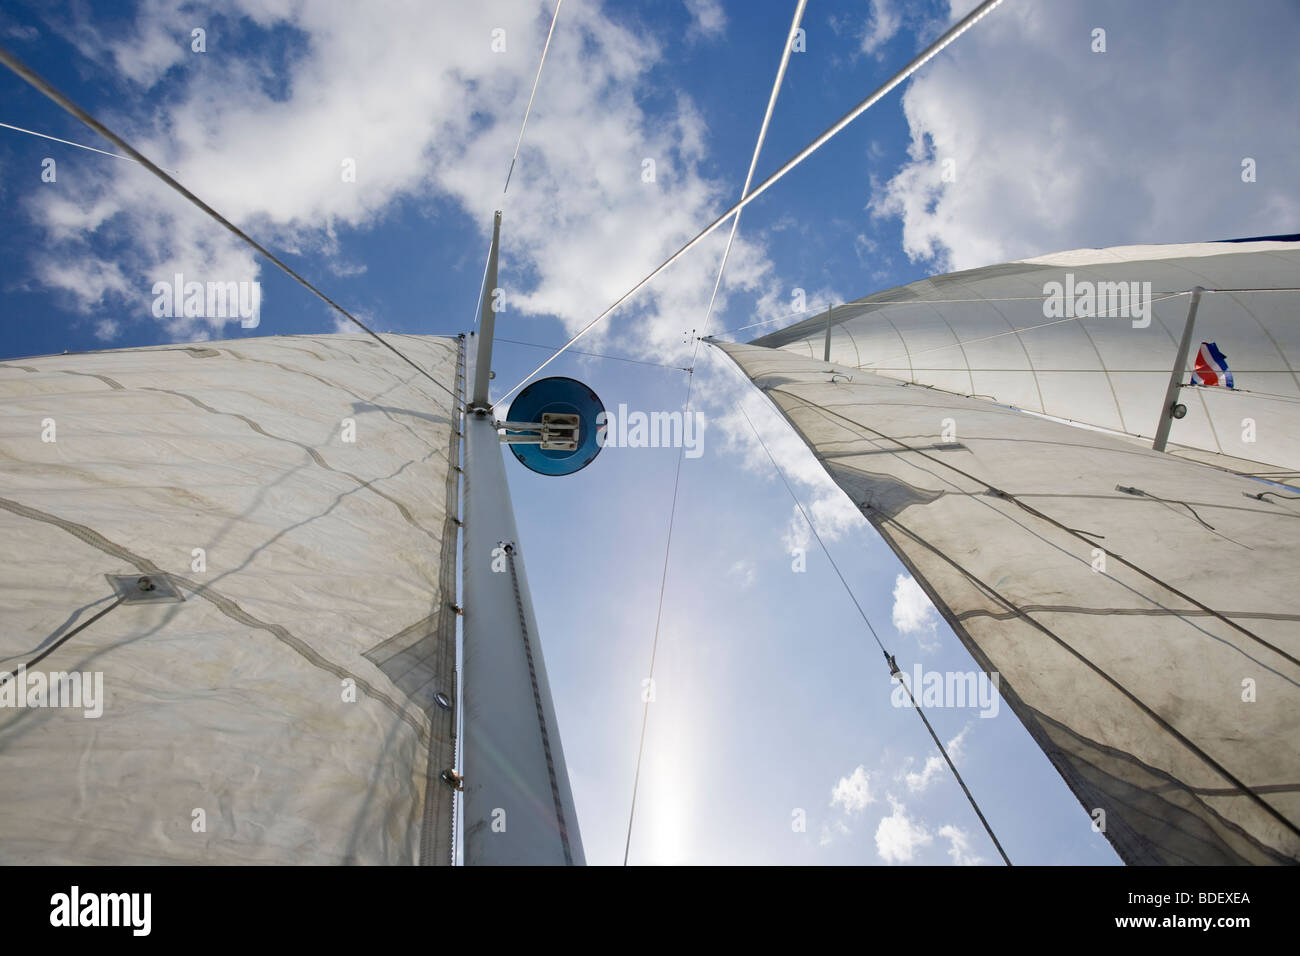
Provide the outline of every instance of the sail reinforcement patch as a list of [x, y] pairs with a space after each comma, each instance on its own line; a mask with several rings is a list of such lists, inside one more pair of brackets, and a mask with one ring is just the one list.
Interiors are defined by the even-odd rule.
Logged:
[[142, 575], [137, 573], [122, 575], [105, 575], [115, 592], [122, 600], [123, 604], [177, 603], [185, 600], [180, 590], [167, 574]]

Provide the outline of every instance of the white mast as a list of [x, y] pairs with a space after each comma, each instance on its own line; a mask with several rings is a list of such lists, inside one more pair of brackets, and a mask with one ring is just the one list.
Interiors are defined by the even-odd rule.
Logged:
[[465, 413], [464, 644], [463, 683], [464, 733], [464, 860], [467, 865], [515, 864], [552, 865], [585, 863], [576, 816], [506, 479], [500, 439], [488, 398], [494, 327], [493, 294], [497, 281], [497, 260], [501, 214], [497, 211], [484, 291], [476, 355], [472, 398]]

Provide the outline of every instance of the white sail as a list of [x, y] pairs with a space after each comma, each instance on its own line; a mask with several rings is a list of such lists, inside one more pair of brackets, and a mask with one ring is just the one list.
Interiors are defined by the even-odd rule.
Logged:
[[[1194, 286], [1217, 290], [1202, 297], [1194, 325], [1193, 354], [1200, 341], [1216, 341], [1227, 357], [1241, 391], [1207, 388], [1183, 389], [1188, 416], [1173, 423], [1170, 442], [1197, 457], [1237, 471], [1300, 472], [1300, 322], [1295, 321], [1300, 302], [1300, 242], [1272, 240], [1080, 250], [933, 277], [866, 297], [832, 310], [830, 360], [898, 379], [1150, 439], [1155, 434]], [[826, 318], [823, 314], [755, 340], [753, 344], [794, 349], [810, 358], [824, 358]]]
[[1262, 863], [1300, 860], [1300, 605], [1295, 596], [1294, 569], [1300, 561], [1300, 511], [1293, 502], [1249, 498], [1267, 485], [1148, 449], [1132, 441], [1044, 419], [985, 401], [918, 387], [782, 349], [723, 343], [721, 347], [778, 407], [842, 488], [909, 568], [982, 668], [999, 674], [1003, 695], [1125, 860], [1131, 863]]
[[40, 698], [30, 672], [0, 686], [0, 863], [450, 863], [453, 791], [439, 776], [454, 765], [456, 516], [460, 350], [456, 338], [393, 337], [441, 388], [363, 334], [265, 338], [23, 359], [0, 363], [0, 528], [5, 545], [0, 583], [0, 670], [14, 671], [113, 602], [108, 575], [170, 577], [184, 601], [120, 604], [60, 645], [32, 670], [41, 674], [81, 674], [86, 690], [102, 680], [102, 701]]

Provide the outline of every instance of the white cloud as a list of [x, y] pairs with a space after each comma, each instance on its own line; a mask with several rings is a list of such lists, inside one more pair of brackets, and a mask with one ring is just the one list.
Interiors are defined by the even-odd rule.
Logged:
[[746, 559], [740, 559], [733, 563], [729, 571], [730, 577], [739, 583], [742, 588], [749, 588], [756, 581], [756, 570], [753, 562]]
[[902, 24], [902, 18], [894, 7], [892, 0], [871, 0], [871, 10], [862, 35], [861, 46], [862, 51], [867, 54], [876, 54], [879, 59], [883, 56], [878, 51], [896, 35]]
[[[911, 158], [888, 182], [872, 188], [874, 214], [900, 219], [905, 252], [914, 260], [932, 260], [933, 268], [959, 270], [1058, 250], [1131, 243], [1191, 241], [1278, 233], [1300, 219], [1294, 184], [1300, 177], [1300, 125], [1272, 121], [1294, 113], [1293, 88], [1277, 78], [1293, 71], [1295, 34], [1300, 28], [1300, 10], [1283, 0], [1263, 0], [1244, 18], [1230, 5], [1208, 4], [1193, 18], [1177, 16], [1177, 2], [1123, 5], [1123, 16], [1107, 17], [1107, 53], [1090, 52], [1097, 16], [1087, 4], [1003, 4], [916, 75], [902, 98], [912, 140]], [[1240, 180], [1240, 161], [1247, 155], [1268, 163], [1270, 176], [1250, 185]], [[1206, 57], [1234, 64], [1229, 76], [1204, 67]], [[941, 181], [945, 159], [953, 159], [956, 182]], [[949, 23], [973, 4], [954, 2]], [[1258, 23], [1270, 23], [1270, 36], [1261, 38]]]
[[726, 26], [726, 15], [718, 0], [685, 0], [685, 5], [692, 18], [692, 22], [688, 32], [688, 38], [716, 39], [722, 35]]
[[848, 776], [841, 778], [832, 789], [830, 805], [840, 807], [847, 814], [859, 813], [876, 800], [870, 790], [870, 777], [864, 766], [860, 765]]
[[909, 772], [904, 774], [903, 779], [911, 792], [921, 792], [928, 788], [933, 781], [938, 778], [946, 765], [941, 756], [931, 756], [927, 758], [921, 773]]
[[[829, 543], [867, 526], [867, 522], [850, 499], [834, 482], [800, 437], [772, 407], [767, 398], [748, 386], [740, 387], [738, 372], [710, 378], [701, 396], [713, 409], [711, 424], [720, 436], [723, 450], [739, 454], [746, 469], [761, 475], [785, 489], [768, 456], [753, 432], [756, 428], [802, 502], [822, 540]], [[800, 547], [807, 552], [816, 544], [795, 502], [790, 502], [789, 520], [782, 528], [782, 543], [786, 553]], [[715, 352], [717, 363], [730, 363], [729, 359]]]
[[838, 837], [848, 835], [851, 831], [849, 827], [841, 820], [836, 820], [822, 826], [819, 837], [819, 846], [824, 847], [829, 846]]
[[103, 341], [110, 341], [118, 336], [120, 329], [120, 323], [112, 319], [105, 318], [96, 321], [94, 328], [94, 335], [99, 339]]
[[[901, 778], [911, 792], [918, 793], [924, 791], [946, 771], [946, 763], [940, 754], [927, 757], [921, 772], [904, 772]], [[967, 725], [957, 736], [948, 742], [947, 750], [954, 763], [959, 763], [963, 742], [971, 725]]]
[[806, 555], [813, 539], [810, 528], [801, 511], [796, 505], [792, 505], [788, 528], [783, 538], [783, 546], [788, 554], [801, 550]]
[[934, 635], [939, 621], [937, 611], [917, 582], [909, 576], [899, 573], [896, 578], [893, 594], [894, 602], [892, 612], [893, 624], [900, 634], [909, 634], [915, 636], [922, 649], [929, 651], [938, 648], [937, 642], [926, 642], [925, 634]]
[[971, 852], [968, 833], [953, 825], [943, 825], [938, 832], [939, 836], [948, 840], [950, 844], [948, 852], [955, 866], [975, 866], [985, 862], [982, 858]]
[[[62, 29], [85, 54], [113, 71], [138, 51], [127, 72], [130, 84], [167, 97], [150, 115], [111, 113], [105, 119], [211, 205], [275, 249], [316, 256], [338, 277], [355, 273], [340, 235], [374, 227], [401, 202], [450, 199], [479, 224], [486, 241], [550, 19], [550, 6], [537, 0], [447, 5], [398, 0], [370, 5], [363, 17], [346, 5], [234, 2], [229, 16], [243, 29], [288, 31], [300, 40], [283, 66], [220, 54], [220, 38], [209, 33], [207, 55], [189, 52], [189, 18], [149, 0], [135, 20], [99, 41], [101, 23], [83, 18]], [[649, 118], [638, 104], [646, 77], [661, 55], [653, 37], [624, 27], [596, 6], [557, 27], [504, 210], [502, 275], [511, 307], [525, 316], [554, 315], [575, 332], [730, 202], [737, 185], [709, 180], [700, 169], [708, 155], [708, 129], [693, 102], [683, 93], [667, 113]], [[36, 276], [87, 312], [114, 298], [120, 315], [150, 322], [151, 283], [179, 271], [198, 280], [256, 280], [262, 266], [245, 247], [133, 164], [113, 163], [71, 201], [52, 190], [37, 190], [26, 209], [46, 240], [36, 254]], [[626, 347], [672, 359], [683, 356], [682, 315], [703, 317], [725, 234], [721, 229], [587, 339], [594, 348], [603, 337], [630, 334]], [[771, 300], [774, 270], [759, 240], [738, 236], [716, 309], [725, 310], [728, 291], [742, 290]], [[223, 332], [221, 320], [163, 320], [173, 339]], [[303, 309], [306, 296], [263, 308], [261, 332], [276, 333], [276, 308]], [[491, 30], [506, 29], [506, 53], [491, 52]], [[699, 22], [715, 29], [719, 19], [703, 4]], [[356, 182], [342, 180], [343, 161], [355, 161]], [[655, 162], [655, 182], [641, 181], [645, 159]]]
[[10, 36], [25, 42], [30, 42], [39, 38], [40, 34], [38, 30], [31, 26], [17, 25], [12, 25], [7, 27], [5, 31], [6, 35]]
[[928, 845], [933, 841], [933, 837], [923, 825], [915, 822], [907, 816], [904, 806], [891, 798], [893, 812], [881, 820], [876, 830], [875, 839], [878, 856], [887, 863], [906, 863], [912, 860], [918, 848]]

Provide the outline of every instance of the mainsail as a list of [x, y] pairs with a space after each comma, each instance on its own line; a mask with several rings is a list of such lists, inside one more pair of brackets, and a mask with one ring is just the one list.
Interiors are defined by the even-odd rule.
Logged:
[[[1233, 474], [1232, 470], [1287, 472], [1300, 468], [1300, 332], [1294, 292], [1218, 292], [1202, 300], [1196, 338], [1215, 338], [1230, 356], [1242, 394], [1196, 389], [1187, 418], [1174, 422], [1173, 440], [1204, 463], [1154, 451], [1146, 441], [1026, 414], [1020, 408], [1137, 435], [1153, 434], [1188, 306], [1189, 289], [1288, 289], [1300, 271], [1300, 249], [1294, 241], [1090, 251], [943, 276], [869, 297], [832, 312], [831, 363], [823, 362], [827, 319], [819, 316], [747, 345], [719, 345], [768, 396], [915, 577], [981, 667], [1000, 674], [1002, 694], [1126, 863], [1223, 864], [1295, 862], [1300, 859], [1300, 606], [1295, 595], [1295, 569], [1300, 563], [1300, 512], [1288, 489]], [[1056, 320], [1044, 315], [1045, 286], [1071, 273], [1077, 282], [1149, 281], [1158, 296], [1149, 326], [1118, 316]], [[1233, 440], [1255, 415], [1255, 443]]]
[[[263, 338], [44, 357], [0, 362], [0, 528], [6, 551], [0, 669], [15, 674], [0, 687], [0, 745], [6, 780], [0, 791], [0, 861], [7, 863], [451, 863], [453, 789], [439, 777], [455, 765], [455, 605], [461, 344], [456, 338], [401, 336], [401, 349], [430, 373], [432, 383], [363, 334]], [[106, 609], [106, 613], [58, 647], [59, 638]], [[142, 576], [153, 589], [142, 601], [131, 587]], [[53, 646], [30, 672], [22, 666]]]

